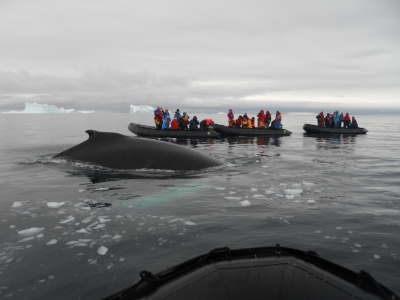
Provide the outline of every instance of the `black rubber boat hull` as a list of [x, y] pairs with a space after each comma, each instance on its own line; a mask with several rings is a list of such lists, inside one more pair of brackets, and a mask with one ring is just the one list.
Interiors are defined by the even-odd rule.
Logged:
[[136, 284], [106, 298], [103, 300], [130, 299], [254, 299], [264, 299], [275, 300], [288, 299], [292, 300], [303, 299], [330, 299], [334, 300], [359, 299], [400, 299], [397, 295], [379, 283], [370, 275], [363, 271], [356, 273], [322, 258], [312, 251], [307, 252], [278, 246], [274, 247], [232, 250], [225, 248], [215, 249], [204, 255], [196, 257], [172, 268], [153, 275], [145, 270], [140, 273], [142, 279]]
[[200, 130], [195, 131], [187, 130], [163, 130], [157, 129], [153, 126], [148, 126], [134, 123], [130, 123], [128, 127], [129, 130], [136, 135], [142, 137], [148, 137], [161, 138], [165, 137], [180, 138], [215, 138], [220, 137], [220, 134], [212, 130], [208, 130], [204, 131]]
[[249, 129], [243, 128], [231, 127], [217, 124], [213, 125], [213, 130], [224, 136], [287, 136], [293, 133], [285, 129], [277, 129], [265, 128], [261, 129], [257, 128], [247, 128]]
[[359, 134], [365, 134], [369, 131], [368, 130], [364, 128], [357, 128], [353, 129], [347, 128], [339, 128], [321, 127], [314, 125], [309, 124], [305, 124], [304, 123], [303, 128], [307, 133], [318, 134], [352, 134], [350, 135]]

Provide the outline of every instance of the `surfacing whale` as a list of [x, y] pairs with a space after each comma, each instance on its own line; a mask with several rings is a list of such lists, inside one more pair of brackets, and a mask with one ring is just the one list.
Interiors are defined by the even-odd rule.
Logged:
[[77, 160], [96, 164], [107, 168], [116, 169], [151, 169], [174, 170], [197, 170], [224, 165], [223, 161], [195, 150], [181, 146], [155, 140], [146, 139], [135, 137], [129, 137], [121, 134], [108, 132], [100, 132], [92, 130], [87, 130], [89, 137], [86, 141], [58, 154], [53, 158], [63, 158]]

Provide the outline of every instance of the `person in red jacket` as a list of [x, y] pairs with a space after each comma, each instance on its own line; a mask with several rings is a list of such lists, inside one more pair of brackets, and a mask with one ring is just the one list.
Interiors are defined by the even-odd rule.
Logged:
[[252, 117], [250, 121], [251, 121], [251, 128], [255, 128], [255, 117]]
[[324, 114], [322, 110], [319, 115], [316, 116], [317, 120], [317, 123], [319, 127], [323, 127], [324, 125]]
[[234, 124], [236, 128], [237, 127], [241, 127], [242, 125], [242, 116], [241, 115], [237, 118], [239, 119], [236, 119]]
[[228, 119], [228, 123], [229, 127], [233, 127], [235, 122], [234, 119], [234, 115], [231, 108], [230, 110], [229, 108], [229, 111], [227, 115]]
[[174, 118], [171, 122], [171, 125], [170, 130], [179, 130], [179, 123], [177, 118], [175, 116]]
[[204, 131], [208, 129], [208, 127], [214, 124], [214, 121], [211, 119], [205, 119], [201, 121], [200, 124], [200, 130], [204, 130]]
[[345, 113], [347, 114], [343, 117], [344, 128], [349, 128], [350, 126], [351, 119], [349, 115], [349, 113]]
[[265, 126], [265, 121], [266, 115], [264, 114], [264, 110], [259, 110], [261, 111], [257, 114], [258, 122], [258, 128], [264, 128]]
[[164, 115], [164, 111], [160, 107], [156, 107], [158, 108], [154, 111], [154, 119], [156, 127], [156, 129], [160, 129], [162, 128], [162, 124]]

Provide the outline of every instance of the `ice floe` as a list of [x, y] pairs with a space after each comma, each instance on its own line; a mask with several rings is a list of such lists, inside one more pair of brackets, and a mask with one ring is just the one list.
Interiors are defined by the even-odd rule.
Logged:
[[12, 208], [15, 208], [23, 206], [24, 202], [14, 202], [12, 206]]
[[62, 221], [58, 222], [60, 224], [65, 224], [70, 222], [76, 219], [75, 218], [74, 216], [69, 216], [68, 218]]
[[301, 189], [284, 189], [285, 194], [295, 195], [299, 195], [304, 191]]
[[51, 239], [50, 241], [45, 244], [48, 245], [53, 245], [57, 243], [59, 241], [55, 239]]
[[189, 221], [183, 221], [185, 222], [181, 222], [187, 225], [191, 226], [198, 225], [196, 223]]
[[310, 204], [315, 204], [315, 200], [309, 199], [311, 200], [307, 200], [307, 203]]
[[108, 248], [103, 246], [101, 246], [97, 249], [97, 253], [101, 255], [105, 255], [108, 251]]
[[66, 204], [64, 203], [66, 202], [47, 202], [47, 206], [51, 208], [58, 208]]
[[224, 197], [225, 199], [230, 200], [240, 200], [243, 198], [240, 196], [236, 197]]
[[316, 185], [314, 183], [306, 182], [303, 180], [303, 185], [307, 186], [308, 187], [312, 187]]
[[239, 202], [241, 206], [247, 206], [251, 205], [251, 202], [247, 200], [245, 200], [240, 202]]
[[24, 236], [28, 236], [35, 235], [39, 233], [45, 229], [42, 227], [33, 227], [31, 228], [19, 231], [18, 232], [19, 235]]
[[214, 187], [215, 190], [224, 190], [227, 188], [223, 187]]

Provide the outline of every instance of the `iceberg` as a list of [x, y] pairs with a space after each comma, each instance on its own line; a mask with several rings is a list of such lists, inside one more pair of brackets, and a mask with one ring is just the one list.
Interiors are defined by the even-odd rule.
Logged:
[[155, 108], [150, 106], [144, 105], [134, 106], [136, 105], [131, 105], [130, 108], [130, 114], [153, 114], [155, 109]]
[[38, 114], [47, 113], [45, 114], [54, 113], [75, 113], [77, 112], [73, 109], [69, 109], [59, 108], [53, 105], [42, 104], [34, 103], [25, 103], [25, 109], [22, 111], [14, 111], [4, 112], [7, 113], [23, 113]]

